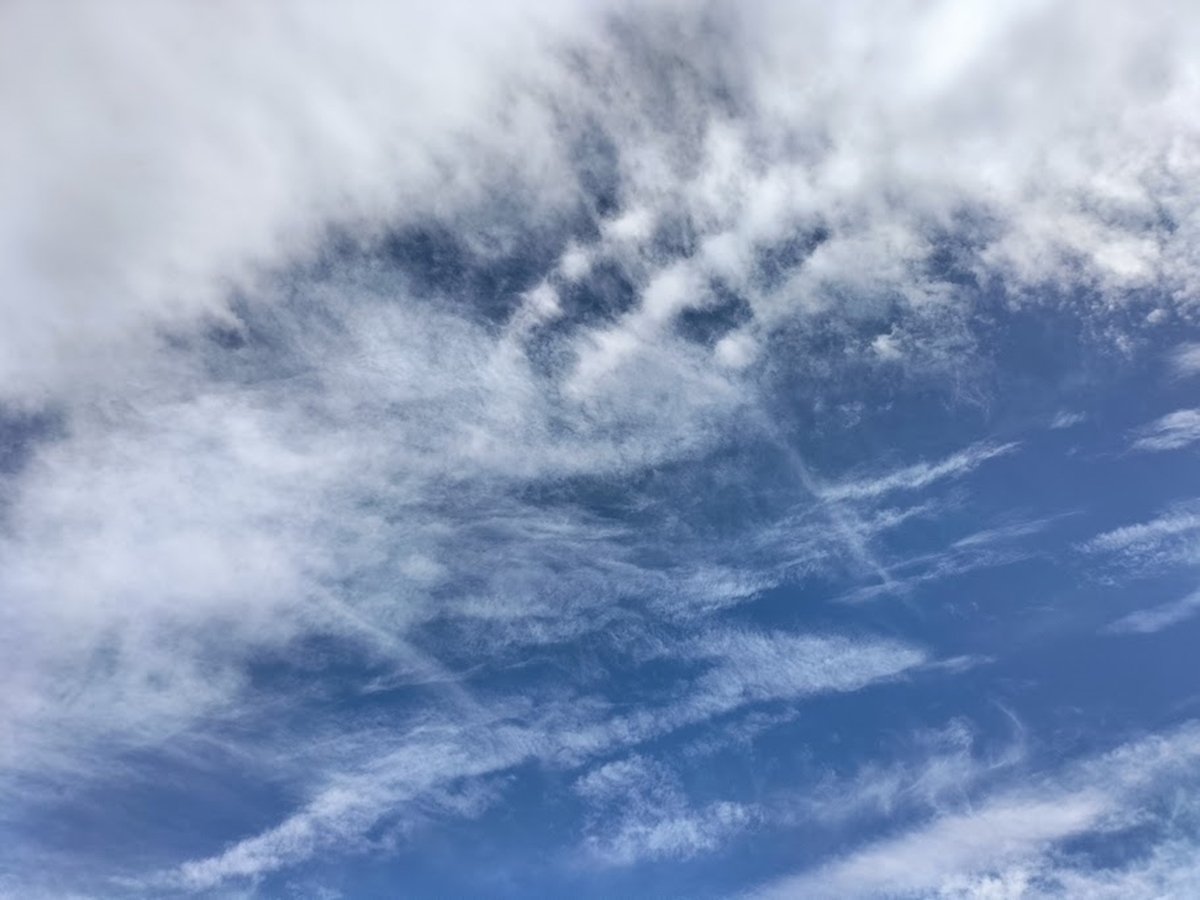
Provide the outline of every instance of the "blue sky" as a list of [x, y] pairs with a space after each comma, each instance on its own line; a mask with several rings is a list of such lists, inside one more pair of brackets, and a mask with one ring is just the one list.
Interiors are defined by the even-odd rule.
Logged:
[[849, 2], [481, 4], [117, 3], [9, 3], [0, 13], [0, 84], [5, 140], [0, 173], [0, 741], [0, 898], [924, 898], [1191, 897], [1200, 894], [1200, 466], [1200, 129], [1200, 15], [1183, 2]]

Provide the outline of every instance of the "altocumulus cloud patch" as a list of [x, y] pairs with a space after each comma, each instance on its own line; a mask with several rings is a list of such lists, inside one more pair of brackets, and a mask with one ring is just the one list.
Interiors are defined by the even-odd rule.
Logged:
[[16, 897], [1188, 897], [1197, 892], [1197, 697], [1189, 663], [1200, 623], [1196, 375], [1200, 136], [1195, 125], [1200, 18], [1186, 3], [681, 3], [329, 4], [79, 4], [11, 2], [1, 13], [0, 279], [0, 895]]

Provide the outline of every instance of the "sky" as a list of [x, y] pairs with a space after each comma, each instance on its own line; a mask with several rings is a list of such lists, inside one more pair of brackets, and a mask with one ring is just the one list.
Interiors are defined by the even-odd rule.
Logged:
[[0, 899], [15, 900], [498, 898], [931, 898], [957, 900], [1200, 897], [1200, 121], [1200, 7], [1182, 0], [714, 0], [414, 2], [10, 0], [0, 7]]

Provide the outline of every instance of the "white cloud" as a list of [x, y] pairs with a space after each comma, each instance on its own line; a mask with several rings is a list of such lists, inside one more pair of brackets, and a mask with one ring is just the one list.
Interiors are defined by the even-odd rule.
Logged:
[[1110, 624], [1106, 630], [1116, 633], [1153, 633], [1173, 626], [1200, 614], [1200, 592], [1195, 592], [1178, 600], [1153, 607], [1135, 611]]
[[326, 775], [326, 782], [303, 808], [274, 827], [237, 842], [213, 857], [185, 862], [175, 871], [149, 877], [143, 886], [209, 890], [239, 879], [252, 879], [307, 860], [322, 852], [345, 852], [366, 848], [366, 832], [386, 814], [399, 819], [393, 830], [401, 830], [436, 814], [477, 815], [496, 798], [485, 791], [464, 796], [452, 794], [447, 785], [449, 781], [485, 775], [520, 761], [524, 754], [519, 744], [503, 740], [476, 740], [474, 747], [443, 725], [436, 733], [422, 734], [419, 728], [406, 735], [402, 745], [394, 752], [371, 756], [353, 769], [342, 768], [348, 761], [339, 759], [340, 769]]
[[1193, 896], [1200, 887], [1200, 866], [1196, 865], [1196, 845], [1185, 839], [1173, 839], [1162, 842], [1146, 857], [1126, 866], [1089, 869], [1075, 868], [1066, 863], [1058, 864], [1050, 858], [1009, 867], [985, 875], [955, 878], [942, 886], [935, 896], [949, 900], [1048, 900], [1052, 898], [1086, 897], [1101, 900], [1155, 900]]
[[614, 834], [592, 835], [585, 844], [586, 850], [593, 859], [605, 865], [628, 866], [644, 860], [685, 859], [716, 849], [731, 837], [752, 824], [755, 818], [755, 810], [742, 804], [720, 801], [697, 809], [674, 813], [658, 808], [643, 818], [627, 812]]
[[1179, 346], [1170, 354], [1170, 361], [1175, 374], [1179, 377], [1186, 377], [1200, 372], [1200, 344], [1194, 343], [1187, 343]]
[[[146, 10], [135, 3], [112, 3], [101, 16], [85, 4], [8, 3], [3, 11], [3, 82], [25, 86], [0, 98], [10, 130], [3, 160], [4, 195], [12, 199], [0, 224], [0, 255], [6, 323], [0, 378], [5, 399], [20, 401], [121, 371], [123, 354], [151, 351], [155, 329], [189, 327], [204, 316], [227, 317], [226, 296], [235, 284], [255, 293], [257, 274], [313, 252], [330, 224], [373, 227], [382, 220], [403, 221], [433, 210], [439, 188], [464, 196], [480, 189], [468, 172], [486, 170], [487, 160], [506, 143], [548, 174], [556, 165], [543, 151], [528, 103], [510, 105], [507, 123], [488, 113], [497, 73], [531, 75], [545, 60], [542, 42], [577, 34], [592, 21], [588, 4], [509, 3], [502, 11], [454, 1], [434, 8], [396, 7], [367, 0], [332, 16], [318, 4], [269, 3], [249, 11], [180, 1]], [[491, 144], [474, 164], [462, 131], [483, 127]], [[218, 66], [211, 48], [222, 47]]]
[[696, 807], [688, 800], [677, 777], [667, 766], [639, 756], [635, 756], [600, 766], [578, 780], [574, 789], [594, 808], [582, 849], [591, 862], [609, 866], [628, 866], [645, 860], [682, 859], [716, 849], [733, 835], [751, 825], [758, 816], [758, 810], [744, 804], [727, 801], [717, 801]]
[[1085, 414], [1077, 412], [1063, 411], [1057, 412], [1049, 427], [1054, 430], [1069, 429], [1086, 421], [1087, 417]]
[[1200, 409], [1181, 409], [1163, 416], [1154, 422], [1142, 427], [1138, 432], [1139, 436], [1132, 444], [1133, 449], [1145, 451], [1162, 451], [1180, 449], [1200, 440]]
[[[605, 220], [602, 238], [641, 254], [656, 225], [675, 209], [689, 215], [702, 232], [702, 271], [727, 269], [743, 284], [757, 247], [822, 223], [829, 238], [781, 287], [751, 290], [760, 332], [804, 309], [824, 309], [849, 293], [873, 295], [847, 314], [878, 313], [880, 293], [898, 291], [918, 314], [955, 322], [944, 288], [917, 273], [936, 232], [957, 210], [976, 210], [996, 227], [974, 265], [1021, 283], [1081, 281], [1109, 292], [1159, 284], [1183, 300], [1196, 277], [1191, 238], [1196, 132], [1187, 114], [1197, 88], [1186, 69], [1197, 38], [1196, 17], [1163, 0], [1135, 16], [1120, 4], [1032, 3], [965, 15], [952, 3], [892, 7], [864, 0], [832, 13], [816, 3], [715, 6], [701, 14], [664, 2], [637, 14], [643, 50], [678, 52], [693, 74], [676, 78], [672, 114], [661, 118], [653, 76], [602, 27], [604, 4], [530, 2], [493, 9], [457, 2], [422, 11], [361, 1], [337, 16], [312, 3], [234, 12], [181, 1], [146, 14], [134, 4], [59, 18], [35, 3], [10, 4], [5, 11], [5, 81], [29, 86], [5, 96], [10, 212], [3, 226], [9, 322], [4, 385], [16, 399], [110, 367], [159, 327], [185, 327], [202, 315], [223, 316], [229, 284], [254, 287], [256, 273], [310, 253], [330, 222], [367, 231], [474, 201], [491, 191], [490, 178], [558, 206], [575, 199], [566, 129], [555, 128], [556, 110], [595, 122], [618, 152], [621, 211]], [[550, 48], [573, 44], [592, 77], [579, 80]], [[726, 34], [716, 47], [705, 36], [704, 15]], [[715, 104], [713, 85], [732, 90], [733, 109]], [[220, 75], [207, 54], [217, 43], [226, 48]]]
[[751, 895], [757, 898], [808, 898], [901, 897], [927, 895], [959, 873], [986, 870], [1038, 852], [1053, 841], [1088, 830], [1109, 808], [1099, 794], [1080, 793], [1066, 798], [992, 803], [976, 812], [940, 819], [925, 829], [870, 848], [809, 875], [800, 876]]
[[849, 602], [865, 601], [887, 596], [909, 594], [923, 585], [981, 569], [1007, 565], [1030, 557], [1038, 553], [1026, 539], [1042, 534], [1053, 520], [1048, 518], [1027, 521], [977, 531], [955, 540], [945, 547], [929, 552], [910, 555], [889, 563], [889, 581], [883, 584], [868, 584], [848, 592], [843, 599]]
[[708, 634], [699, 640], [690, 652], [696, 658], [714, 660], [715, 666], [699, 679], [693, 706], [711, 715], [719, 714], [747, 703], [804, 696], [819, 693], [857, 690], [877, 681], [894, 677], [923, 663], [927, 657], [922, 650], [896, 642], [876, 641], [854, 641], [843, 638], [744, 631], [722, 631]]
[[873, 500], [895, 491], [914, 491], [923, 489], [943, 479], [962, 477], [990, 459], [1010, 453], [1019, 447], [1017, 443], [997, 444], [979, 444], [958, 452], [935, 463], [918, 463], [893, 472], [863, 479], [824, 486], [817, 489], [822, 500], [833, 502], [856, 500]]
[[1008, 867], [985, 875], [952, 879], [933, 894], [940, 900], [1049, 900], [1053, 898], [1085, 897], [1100, 900], [1155, 900], [1193, 896], [1200, 887], [1200, 867], [1196, 862], [1196, 846], [1187, 840], [1172, 840], [1155, 847], [1148, 857], [1126, 867], [1091, 869], [1076, 869], [1047, 860]]
[[[1158, 900], [1162, 898], [1191, 896], [1200, 891], [1200, 865], [1195, 844], [1185, 839], [1168, 841], [1154, 848], [1148, 859], [1140, 860], [1128, 867], [1114, 869], [1074, 870], [1067, 867], [1052, 870], [1045, 876], [1052, 886], [1043, 895], [1062, 897], [1087, 897], [1099, 900]], [[975, 897], [987, 897], [978, 892]], [[1030, 892], [1036, 898], [1037, 892]]]
[[[529, 710], [512, 701], [482, 704], [469, 697], [430, 710], [410, 731], [370, 735], [366, 745], [327, 761], [323, 784], [313, 800], [277, 826], [236, 843], [219, 854], [183, 864], [177, 872], [162, 874], [154, 882], [208, 888], [232, 879], [257, 876], [309, 859], [320, 851], [351, 852], [384, 814], [420, 817], [437, 808], [448, 785], [497, 773], [533, 758], [550, 765], [574, 766], [755, 703], [860, 689], [898, 675], [924, 660], [922, 652], [891, 643], [733, 632], [711, 635], [685, 654], [717, 663], [674, 703], [616, 715], [606, 702], [574, 695], [548, 698]], [[609, 865], [628, 865], [642, 858], [680, 858], [713, 848], [754, 821], [758, 813], [745, 804], [722, 800], [694, 809], [675, 788], [669, 770], [636, 757], [599, 767], [577, 781], [576, 790], [587, 799], [604, 805], [629, 792], [647, 794], [644, 804], [632, 801], [627, 814], [585, 843], [590, 856]]]
[[1193, 513], [1189, 507], [1182, 507], [1177, 511], [1173, 511], [1151, 521], [1122, 527], [1100, 534], [1086, 543], [1083, 547], [1090, 551], [1106, 552], [1136, 550], [1143, 548], [1153, 548], [1165, 539], [1188, 534], [1200, 529], [1200, 514]]
[[871, 818], [886, 819], [899, 813], [915, 811], [921, 814], [952, 809], [990, 784], [1007, 775], [1026, 758], [1023, 730], [1019, 728], [1013, 739], [999, 750], [984, 752], [977, 744], [977, 736], [966, 721], [956, 720], [942, 728], [916, 732], [898, 752], [899, 760], [883, 764], [869, 761], [848, 777], [826, 777], [813, 789], [802, 790], [784, 802], [780, 817], [787, 822], [805, 822], [842, 823], [848, 820]]
[[[107, 759], [244, 717], [280, 698], [258, 696], [247, 673], [253, 660], [310, 636], [338, 636], [389, 671], [383, 683], [456, 682], [414, 639], [434, 619], [460, 631], [463, 655], [500, 660], [600, 630], [616, 615], [614, 598], [653, 597], [648, 613], [692, 628], [666, 652], [708, 666], [675, 709], [644, 707], [619, 715], [575, 695], [497, 737], [491, 725], [514, 701], [457, 690], [447, 708], [430, 700], [437, 738], [418, 728], [317, 766], [305, 785], [310, 800], [278, 827], [180, 870], [195, 887], [288, 865], [328, 847], [350, 845], [381, 809], [436, 795], [449, 778], [481, 778], [533, 756], [573, 763], [751, 704], [857, 689], [921, 665], [924, 651], [899, 642], [718, 630], [705, 616], [838, 551], [889, 583], [870, 541], [887, 517], [851, 509], [962, 476], [1016, 445], [978, 444], [946, 459], [821, 487], [819, 523], [767, 522], [745, 570], [712, 562], [682, 526], [653, 548], [663, 564], [647, 564], [624, 527], [560, 496], [581, 480], [607, 484], [690, 461], [757, 431], [771, 376], [792, 371], [816, 395], [860, 366], [958, 372], [973, 367], [970, 296], [936, 268], [945, 235], [965, 227], [964, 273], [1040, 303], [1059, 286], [1100, 298], [1077, 312], [1103, 324], [1132, 288], [1153, 288], [1187, 316], [1198, 279], [1196, 16], [1171, 4], [1051, 3], [963, 9], [948, 2], [656, 4], [615, 11], [603, 3], [281, 4], [243, 8], [186, 1], [152, 7], [118, 0], [103, 6], [12, 2], [0, 14], [0, 103], [8, 139], [0, 151], [0, 403], [52, 412], [63, 424], [20, 471], [2, 475], [0, 698], [7, 791], [31, 774], [74, 785], [108, 777]], [[545, 242], [549, 257], [514, 309], [497, 314], [458, 282], [429, 285], [379, 247], [406, 229], [444, 230], [462, 254], [449, 269], [483, 269]], [[694, 809], [639, 840], [662, 847], [698, 846], [742, 815], [731, 807]], [[1192, 531], [1169, 518], [1096, 538], [1093, 549], [1141, 554]], [[714, 312], [718, 280], [746, 306], [735, 324], [694, 341], [677, 334], [680, 316]], [[611, 269], [624, 287], [581, 315], [567, 296]], [[819, 319], [847, 338], [844, 354], [821, 353]], [[639, 510], [671, 502], [640, 494], [623, 499]], [[214, 327], [242, 348], [216, 348]], [[675, 225], [685, 249], [663, 250]]]
[[1120, 527], [1098, 535], [1083, 544], [1080, 549], [1088, 553], [1109, 556], [1115, 564], [1139, 571], [1157, 572], [1164, 566], [1193, 565], [1200, 561], [1200, 513], [1193, 502], [1176, 504], [1150, 521]]
[[[780, 880], [748, 895], [758, 898], [811, 897], [867, 898], [902, 897], [1000, 897], [1091, 896], [1084, 886], [1144, 886], [1157, 882], [1193, 883], [1194, 867], [1181, 867], [1176, 839], [1168, 833], [1146, 859], [1135, 859], [1125, 866], [1093, 871], [1076, 867], [1056, 856], [1055, 847], [1065, 839], [1084, 834], [1110, 835], [1146, 818], [1143, 808], [1161, 795], [1183, 789], [1179, 778], [1193, 771], [1200, 752], [1200, 732], [1192, 725], [1177, 731], [1128, 744], [1104, 756], [1073, 764], [1052, 778], [998, 793], [973, 809], [940, 816], [901, 835], [871, 844], [852, 854], [796, 876]], [[1186, 790], [1195, 792], [1194, 778], [1186, 780]], [[1194, 857], [1195, 840], [1188, 842]], [[1164, 857], [1173, 862], [1161, 867]]]

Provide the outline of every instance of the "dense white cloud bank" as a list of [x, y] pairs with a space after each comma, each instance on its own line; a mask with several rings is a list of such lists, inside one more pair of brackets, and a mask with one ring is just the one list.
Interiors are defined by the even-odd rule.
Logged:
[[[1195, 173], [1196, 19], [1179, 4], [1033, 2], [1014, 4], [846, 4], [644, 5], [636, 11], [590, 4], [442, 4], [428, 11], [360, 1], [337, 13], [317, 4], [139, 6], [13, 3], [5, 11], [5, 218], [5, 395], [19, 401], [116, 365], [138, 334], [224, 314], [229, 289], [310, 252], [331, 224], [366, 230], [431, 213], [451, 216], [502, 191], [561, 205], [576, 191], [571, 139], [590, 130], [614, 150], [620, 208], [600, 245], [579, 247], [563, 266], [577, 271], [605, 249], [629, 253], [667, 217], [687, 214], [695, 226], [699, 252], [645, 294], [645, 305], [608, 334], [614, 346], [651, 337], [656, 323], [678, 306], [703, 302], [687, 279], [713, 272], [744, 282], [755, 246], [822, 229], [830, 237], [806, 264], [756, 299], [756, 323], [746, 340], [795, 312], [845, 304], [937, 306], [950, 302], [945, 284], [921, 272], [934, 235], [968, 226], [965, 266], [980, 278], [1098, 289], [1113, 303], [1129, 288], [1161, 286], [1187, 308], [1194, 284]], [[887, 358], [920, 338], [901, 325], [875, 347]], [[721, 351], [727, 361], [746, 360], [747, 344], [731, 340]]]

